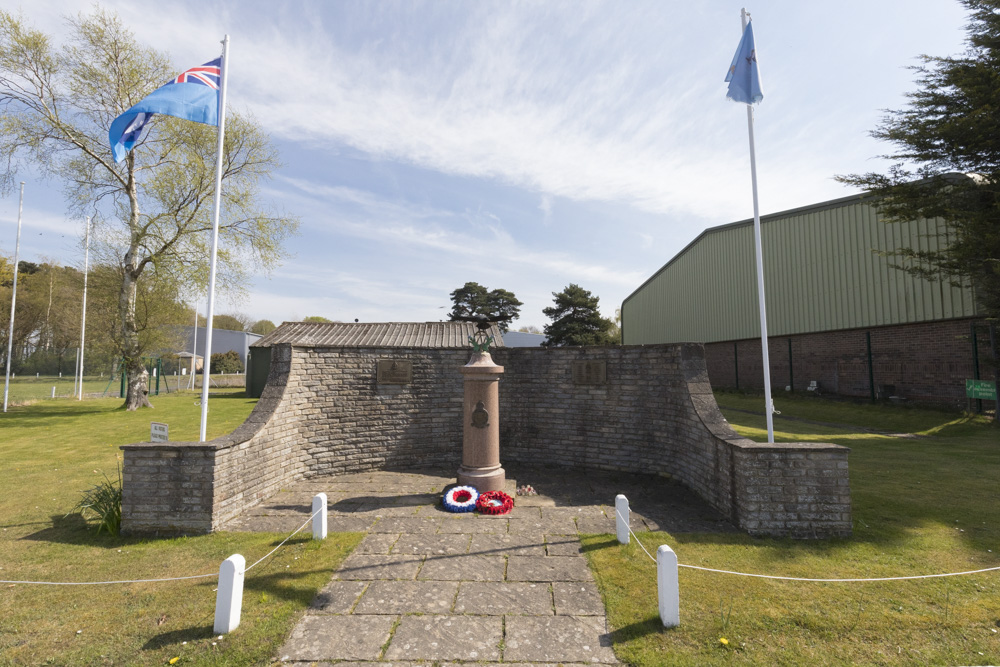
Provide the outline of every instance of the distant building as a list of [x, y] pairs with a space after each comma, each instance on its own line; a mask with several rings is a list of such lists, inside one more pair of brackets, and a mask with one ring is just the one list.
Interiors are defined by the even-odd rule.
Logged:
[[515, 331], [509, 331], [506, 333], [502, 334], [503, 344], [507, 347], [537, 347], [542, 345], [547, 338], [544, 334]]
[[[775, 396], [787, 386], [802, 392], [813, 386], [826, 393], [857, 397], [900, 397], [965, 406], [965, 380], [987, 372], [988, 336], [971, 287], [924, 280], [892, 267], [892, 260], [877, 252], [905, 248], [936, 250], [946, 227], [939, 218], [887, 224], [878, 213], [870, 196], [854, 196], [761, 217], [771, 381]], [[703, 342], [712, 387], [762, 388], [763, 374], [752, 219], [707, 229], [622, 302], [622, 332], [624, 345], [688, 342]]]
[[[261, 335], [252, 333], [213, 328], [211, 354], [224, 353], [231, 351], [236, 351], [240, 358], [241, 363], [246, 366], [247, 355], [250, 345], [263, 337]], [[192, 347], [194, 327], [181, 327], [183, 339], [183, 351], [187, 352], [185, 363], [189, 364]], [[199, 358], [205, 356], [206, 327], [197, 327], [197, 354]]]

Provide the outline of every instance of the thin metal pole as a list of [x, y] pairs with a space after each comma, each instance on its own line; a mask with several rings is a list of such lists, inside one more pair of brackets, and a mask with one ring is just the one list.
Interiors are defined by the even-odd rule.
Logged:
[[85, 347], [85, 333], [87, 301], [87, 293], [89, 266], [89, 245], [91, 222], [89, 215], [86, 219], [85, 248], [85, 256], [84, 275], [81, 330], [79, 365], [79, 375], [80, 379], [78, 400], [82, 400], [83, 394], [84, 361]]
[[876, 395], [873, 371], [873, 362], [871, 340], [871, 333], [869, 330], [866, 334], [866, 344], [867, 360], [870, 394], [870, 399], [872, 403], [876, 402]]
[[[768, 443], [774, 443], [773, 422], [773, 406], [770, 373], [764, 280], [762, 253], [761, 228], [759, 210], [757, 180], [753, 126], [753, 108], [751, 104], [747, 104], [747, 114], [752, 184], [754, 217], [754, 234], [760, 322], [765, 396], [765, 408], [768, 436]], [[745, 8], [741, 10], [742, 27], [745, 31], [747, 24], [747, 14]]]
[[192, 390], [196, 388], [195, 382], [197, 347], [198, 309], [197, 298], [194, 303], [194, 321], [192, 347], [192, 355], [189, 375], [188, 388]]
[[[976, 381], [980, 379], [979, 363], [977, 337], [976, 324], [970, 322], [973, 362], [973, 377]], [[982, 399], [976, 399], [976, 412], [980, 414], [983, 412], [983, 408]]]
[[200, 441], [206, 442], [210, 364], [212, 344], [214, 304], [214, 295], [221, 200], [221, 185], [224, 154], [224, 141], [226, 101], [229, 42], [229, 36], [225, 35], [223, 42], [222, 67], [220, 82], [220, 97], [218, 115], [218, 134], [214, 204], [214, 215], [212, 235], [210, 269], [206, 329], [205, 354], [203, 365], [203, 380], [201, 408]]
[[22, 224], [23, 204], [24, 188], [25, 182], [20, 182], [20, 195], [13, 274], [13, 280], [12, 297], [8, 341], [4, 395], [3, 412], [7, 413], [8, 403], [9, 386], [15, 311], [18, 277], [19, 251], [19, 246]]
[[994, 389], [997, 394], [994, 401], [994, 421], [1000, 422], [1000, 357], [998, 357], [996, 326], [995, 322], [989, 322], [989, 337], [994, 369]]

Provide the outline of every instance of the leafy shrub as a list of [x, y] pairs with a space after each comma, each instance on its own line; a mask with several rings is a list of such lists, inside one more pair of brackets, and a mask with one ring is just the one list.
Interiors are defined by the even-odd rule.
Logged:
[[215, 353], [211, 355], [211, 362], [210, 373], [234, 373], [243, 371], [243, 365], [236, 351], [232, 350], [225, 353]]
[[119, 464], [117, 481], [111, 480], [105, 475], [102, 482], [85, 491], [80, 501], [74, 509], [82, 514], [85, 519], [94, 519], [96, 522], [98, 535], [103, 529], [112, 535], [117, 535], [120, 529], [122, 509], [122, 483], [121, 468]]

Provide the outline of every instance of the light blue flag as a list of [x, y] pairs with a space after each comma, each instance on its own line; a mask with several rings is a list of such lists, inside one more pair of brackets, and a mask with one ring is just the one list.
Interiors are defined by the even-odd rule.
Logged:
[[763, 97], [760, 85], [760, 81], [752, 27], [752, 23], [748, 22], [737, 50], [725, 80], [729, 85], [727, 95], [729, 99], [747, 104], [753, 104], [761, 101]]
[[151, 93], [114, 120], [109, 130], [109, 138], [115, 162], [121, 162], [139, 139], [144, 128], [154, 114], [158, 113], [212, 125], [218, 125], [219, 93], [221, 74], [221, 57], [198, 67], [191, 68]]

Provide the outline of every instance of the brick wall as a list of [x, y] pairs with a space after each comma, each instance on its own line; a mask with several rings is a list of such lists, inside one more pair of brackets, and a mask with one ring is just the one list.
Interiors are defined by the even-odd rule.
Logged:
[[[970, 325], [973, 320], [965, 319], [893, 326], [835, 331], [768, 338], [772, 388], [776, 396], [794, 381], [794, 391], [804, 391], [811, 381], [816, 380], [823, 392], [866, 399], [870, 394], [866, 333], [871, 333], [872, 371], [876, 392], [881, 385], [895, 386], [895, 395], [917, 401], [966, 406], [964, 379], [973, 377], [972, 346], [970, 340]], [[705, 344], [706, 360], [713, 387], [722, 388], [763, 389], [763, 371], [760, 339]], [[989, 351], [981, 347], [980, 356], [984, 360]]]
[[[847, 449], [832, 445], [800, 444], [758, 445], [733, 433], [718, 410], [708, 381], [703, 346], [692, 344], [558, 349], [510, 348], [496, 350], [493, 359], [506, 368], [500, 382], [501, 462], [560, 463], [575, 467], [659, 474], [680, 480], [751, 534], [808, 537], [850, 534]], [[271, 373], [261, 399], [248, 421], [232, 434], [206, 443], [139, 443], [124, 447], [126, 486], [122, 530], [129, 533], [181, 533], [214, 530], [287, 483], [305, 476], [386, 468], [438, 466], [457, 469], [461, 459], [462, 419], [462, 375], [458, 369], [468, 361], [468, 350], [295, 348], [286, 345], [273, 348]], [[378, 384], [375, 379], [378, 359], [410, 360], [413, 367], [413, 382], [399, 385]], [[580, 361], [603, 362], [607, 381], [580, 385], [573, 380], [573, 363]]]

